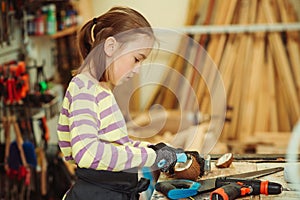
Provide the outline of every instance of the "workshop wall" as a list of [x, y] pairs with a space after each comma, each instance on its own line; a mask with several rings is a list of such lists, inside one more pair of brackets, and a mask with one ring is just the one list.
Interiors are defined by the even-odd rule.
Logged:
[[113, 6], [118, 5], [128, 6], [134, 8], [140, 12], [146, 17], [153, 27], [161, 27], [168, 28], [173, 27], [178, 27], [184, 24], [186, 16], [188, 4], [189, 0], [163, 0], [165, 1], [155, 0], [150, 1], [144, 0], [113, 0], [115, 1], [105, 0], [98, 1], [96, 0], [92, 0], [93, 4], [93, 11], [95, 15], [103, 13], [109, 9]]
[[[71, 183], [72, 175], [65, 171], [66, 167], [58, 154], [57, 139], [57, 121], [64, 90], [62, 82], [54, 77], [59, 73], [58, 63], [62, 67], [66, 67], [70, 75], [70, 66], [78, 65], [77, 60], [68, 54], [73, 52], [65, 48], [64, 54], [57, 54], [65, 42], [73, 41], [77, 28], [74, 23], [70, 23], [70, 16], [75, 17], [74, 11], [64, 19], [69, 19], [68, 23], [64, 22], [65, 27], [61, 29], [62, 20], [52, 14], [51, 21], [53, 29], [50, 34], [50, 13], [49, 5], [58, 12], [70, 12], [73, 6], [67, 5], [70, 1], [39, 1], [1, 1], [0, 54], [0, 167], [0, 199], [60, 199]], [[61, 57], [72, 57], [72, 62], [59, 62]], [[24, 152], [26, 159], [19, 159]], [[24, 148], [16, 148], [16, 145]], [[48, 9], [42, 11], [43, 7]], [[57, 183], [62, 181], [63, 185]], [[68, 183], [63, 183], [65, 179]]]

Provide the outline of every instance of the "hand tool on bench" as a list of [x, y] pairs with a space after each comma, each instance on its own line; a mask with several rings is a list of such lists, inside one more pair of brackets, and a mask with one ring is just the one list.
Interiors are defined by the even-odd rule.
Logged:
[[288, 191], [290, 189], [283, 188], [281, 184], [273, 182], [270, 182], [266, 180], [264, 181], [253, 179], [245, 179], [235, 178], [225, 177], [220, 179], [216, 182], [216, 186], [218, 188], [212, 192], [211, 191], [210, 198], [212, 200], [217, 200], [226, 199], [231, 200], [235, 199], [239, 197], [253, 195], [266, 194], [264, 195], [275, 194], [279, 194], [284, 190]]
[[[211, 197], [213, 199], [217, 199], [217, 197], [222, 197], [223, 193], [227, 194], [227, 196], [233, 195], [236, 196], [236, 188], [239, 188], [239, 196], [241, 196], [242, 192], [248, 192], [243, 195], [268, 194], [280, 194], [283, 189], [281, 185], [277, 183], [272, 182], [255, 180], [255, 178], [259, 178], [265, 176], [281, 171], [283, 171], [284, 167], [277, 167], [273, 168], [261, 170], [238, 174], [222, 177], [213, 178], [196, 181], [181, 179], [158, 182], [155, 186], [155, 189], [171, 199], [187, 198], [195, 195], [201, 193], [213, 191]], [[251, 191], [247, 189], [241, 189], [247, 186]], [[255, 189], [249, 187], [254, 187], [255, 185]], [[214, 190], [218, 188], [220, 190]], [[246, 184], [250, 184], [249, 186]]]

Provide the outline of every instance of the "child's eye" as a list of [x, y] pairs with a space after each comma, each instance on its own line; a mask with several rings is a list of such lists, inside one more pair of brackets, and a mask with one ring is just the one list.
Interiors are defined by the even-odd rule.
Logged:
[[141, 61], [139, 59], [135, 57], [135, 62], [137, 63]]

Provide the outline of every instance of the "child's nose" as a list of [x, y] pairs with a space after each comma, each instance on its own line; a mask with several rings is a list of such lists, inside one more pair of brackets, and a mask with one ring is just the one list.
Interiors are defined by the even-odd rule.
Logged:
[[141, 65], [137, 65], [137, 67], [136, 65], [132, 71], [134, 73], [139, 73], [140, 66], [139, 68], [139, 66]]

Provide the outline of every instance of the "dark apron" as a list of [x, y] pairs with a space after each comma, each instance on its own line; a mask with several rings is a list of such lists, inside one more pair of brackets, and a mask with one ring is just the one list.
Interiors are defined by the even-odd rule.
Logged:
[[65, 200], [97, 200], [101, 199], [110, 200], [110, 199], [117, 200], [139, 200], [139, 193], [148, 189], [150, 181], [147, 179], [141, 178], [139, 182], [138, 179], [137, 168], [130, 172], [118, 172], [104, 171], [89, 169], [81, 168], [77, 168], [76, 171], [77, 179], [74, 185], [70, 189], [67, 193]]

